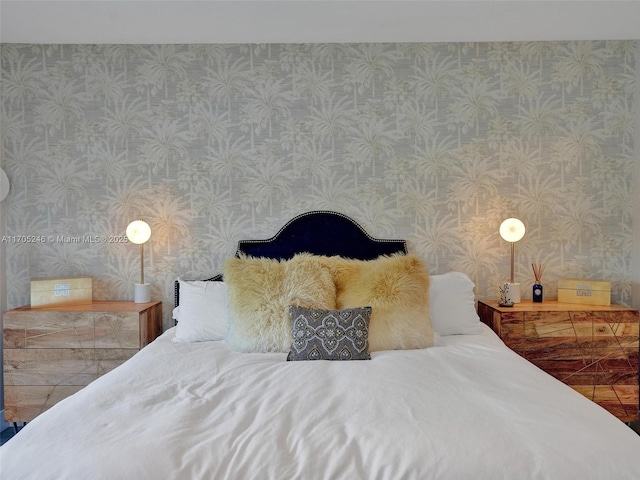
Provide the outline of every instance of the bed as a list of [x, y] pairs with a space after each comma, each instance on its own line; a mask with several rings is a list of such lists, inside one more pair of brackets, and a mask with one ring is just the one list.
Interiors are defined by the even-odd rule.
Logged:
[[[473, 285], [465, 275], [451, 272], [431, 276], [401, 240], [375, 240], [350, 218], [335, 212], [310, 212], [292, 219], [272, 239], [239, 243], [238, 254], [225, 264], [223, 273], [205, 281], [178, 280], [175, 316], [177, 323], [131, 359], [31, 421], [0, 450], [0, 479], [338, 479], [372, 478], [381, 479], [640, 479], [640, 436], [611, 414], [509, 350], [493, 332], [480, 323], [474, 310]], [[266, 318], [255, 312], [247, 327], [240, 319], [238, 301], [256, 307], [248, 298], [262, 296], [266, 290], [270, 299], [286, 296], [289, 340], [282, 341], [282, 301]], [[385, 304], [401, 297], [388, 316], [404, 309], [411, 317], [398, 335], [395, 322], [385, 323]], [[316, 271], [329, 272], [335, 291], [326, 298], [333, 309], [315, 304], [328, 280]], [[368, 298], [361, 283], [384, 277], [386, 291]], [[417, 285], [406, 280], [406, 272], [428, 283], [425, 290], [402, 296]], [[421, 307], [408, 307], [414, 296], [422, 297]], [[313, 296], [299, 291], [301, 284], [313, 290]], [[257, 280], [268, 270], [265, 284]], [[370, 305], [354, 305], [368, 299]]]

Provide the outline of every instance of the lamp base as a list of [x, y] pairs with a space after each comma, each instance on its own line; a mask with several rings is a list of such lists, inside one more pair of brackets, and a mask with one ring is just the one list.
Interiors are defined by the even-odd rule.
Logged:
[[521, 298], [520, 283], [505, 283], [503, 286], [504, 291], [502, 295], [501, 302], [506, 305], [510, 305], [521, 302]]
[[134, 303], [147, 303], [151, 301], [151, 285], [147, 283], [141, 284], [137, 282], [134, 286]]

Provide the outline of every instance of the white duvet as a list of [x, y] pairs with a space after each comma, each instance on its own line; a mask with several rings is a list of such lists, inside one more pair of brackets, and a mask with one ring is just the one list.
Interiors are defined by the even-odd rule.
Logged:
[[38, 417], [0, 449], [0, 476], [1, 480], [36, 479], [428, 479], [640, 479], [640, 437], [613, 416], [510, 351], [487, 328], [483, 335], [441, 337], [436, 347], [422, 350], [374, 352], [370, 361], [332, 362], [285, 362], [286, 354], [241, 354], [230, 351], [224, 342], [173, 344], [169, 330], [132, 359]]

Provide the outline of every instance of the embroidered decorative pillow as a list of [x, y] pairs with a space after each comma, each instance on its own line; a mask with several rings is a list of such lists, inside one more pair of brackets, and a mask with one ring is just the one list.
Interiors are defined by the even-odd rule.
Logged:
[[429, 295], [429, 276], [423, 263], [415, 254], [404, 255], [382, 256], [370, 261], [353, 260], [330, 257], [335, 263], [335, 278], [338, 309], [354, 308], [360, 305], [370, 305], [372, 309], [369, 331], [369, 351], [424, 348], [434, 346], [434, 336], [430, 318]]
[[339, 310], [326, 310], [301, 307], [293, 305], [289, 307], [292, 329], [291, 349], [287, 358], [288, 361], [301, 360], [367, 360], [371, 358], [368, 349], [368, 329], [371, 313], [371, 307], [363, 307]]
[[289, 304], [324, 309], [335, 309], [335, 288], [332, 272], [325, 257], [300, 254], [286, 261], [263, 258], [243, 257], [230, 259], [224, 264], [223, 275], [228, 288], [229, 328], [225, 339], [233, 350], [244, 352], [289, 352], [291, 345], [291, 324], [289, 316]]

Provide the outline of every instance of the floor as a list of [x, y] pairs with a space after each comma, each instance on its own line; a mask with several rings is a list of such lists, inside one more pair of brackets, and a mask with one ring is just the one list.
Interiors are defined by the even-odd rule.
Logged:
[[[14, 428], [10, 427], [0, 432], [0, 445], [2, 445], [5, 443], [15, 435]], [[19, 424], [18, 429], [23, 425]]]

